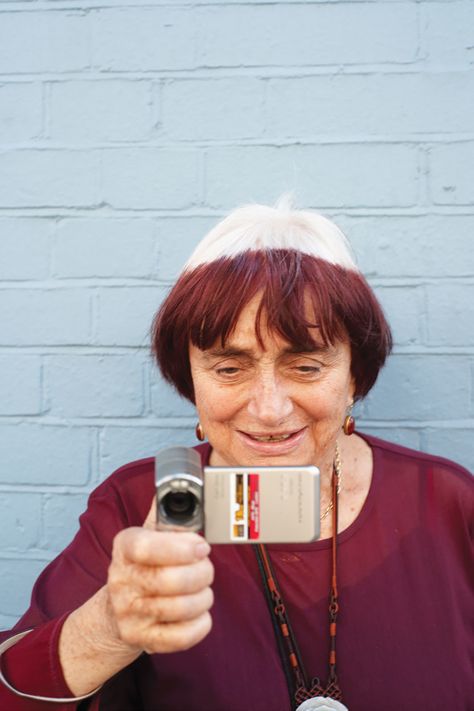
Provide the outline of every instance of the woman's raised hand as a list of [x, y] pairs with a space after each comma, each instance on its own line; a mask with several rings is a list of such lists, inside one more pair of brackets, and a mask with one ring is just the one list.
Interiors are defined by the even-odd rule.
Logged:
[[197, 534], [189, 532], [162, 532], [154, 530], [155, 508], [154, 502], [144, 526], [125, 529], [115, 536], [107, 584], [67, 617], [62, 628], [59, 646], [59, 655], [65, 679], [72, 693], [77, 696], [89, 693], [144, 653], [165, 653], [186, 650], [201, 641], [211, 629], [211, 617], [209, 611], [213, 602], [213, 594], [210, 586], [213, 580], [213, 566], [209, 559], [210, 545]]
[[134, 649], [151, 653], [166, 653], [188, 649], [203, 639], [211, 629], [211, 617], [209, 611], [213, 602], [213, 594], [210, 586], [213, 580], [213, 566], [209, 559], [210, 546], [200, 535], [191, 532], [159, 531], [154, 530], [155, 506], [154, 502], [143, 528], [129, 528], [122, 531], [115, 537], [107, 585], [109, 608], [119, 639]]

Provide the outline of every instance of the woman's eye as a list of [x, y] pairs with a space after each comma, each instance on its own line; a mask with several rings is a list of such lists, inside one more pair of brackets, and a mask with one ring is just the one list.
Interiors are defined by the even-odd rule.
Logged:
[[240, 371], [240, 369], [236, 367], [228, 367], [224, 368], [218, 368], [216, 371], [218, 375], [226, 376], [230, 376], [237, 375]]
[[297, 366], [296, 369], [298, 373], [305, 375], [312, 375], [319, 374], [321, 370], [320, 366], [315, 366], [304, 365], [300, 366]]

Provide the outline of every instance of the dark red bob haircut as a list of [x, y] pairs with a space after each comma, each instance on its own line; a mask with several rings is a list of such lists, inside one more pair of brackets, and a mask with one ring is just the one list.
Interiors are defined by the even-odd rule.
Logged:
[[[256, 335], [260, 342], [262, 316], [268, 329], [277, 333], [285, 340], [303, 351], [311, 350], [316, 344], [310, 329], [318, 328], [318, 344], [332, 345], [339, 340], [348, 340], [351, 350], [351, 369], [355, 384], [355, 399], [365, 397], [374, 383], [392, 347], [391, 333], [379, 303], [363, 276], [357, 271], [332, 264], [325, 260], [289, 248], [257, 251], [246, 251], [234, 257], [224, 257], [183, 272], [156, 314], [152, 329], [152, 348], [159, 367], [165, 379], [175, 387], [182, 396], [194, 402], [194, 393], [189, 358], [190, 343], [202, 350], [210, 349], [217, 341], [223, 346], [235, 327], [243, 309], [258, 293], [262, 294], [256, 322]], [[315, 324], [308, 321], [306, 304], [310, 303], [316, 318]]]

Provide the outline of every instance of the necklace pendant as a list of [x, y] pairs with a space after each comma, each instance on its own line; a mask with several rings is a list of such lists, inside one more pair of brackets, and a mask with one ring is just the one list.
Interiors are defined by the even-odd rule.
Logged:
[[329, 697], [324, 697], [318, 696], [305, 700], [297, 707], [296, 711], [349, 711], [345, 705], [340, 702]]

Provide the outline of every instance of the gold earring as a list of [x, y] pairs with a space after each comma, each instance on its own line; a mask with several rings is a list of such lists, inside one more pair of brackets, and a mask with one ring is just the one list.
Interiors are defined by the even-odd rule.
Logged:
[[353, 406], [351, 404], [344, 420], [342, 429], [343, 429], [344, 434], [349, 436], [353, 434], [355, 430], [355, 418], [351, 415]]
[[200, 423], [201, 422], [198, 422], [195, 429], [196, 438], [200, 441], [204, 441], [205, 437], [205, 435], [202, 427]]

